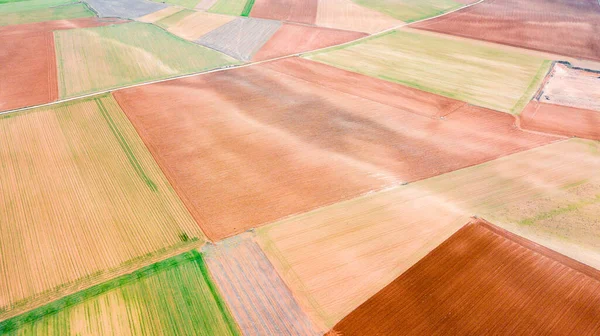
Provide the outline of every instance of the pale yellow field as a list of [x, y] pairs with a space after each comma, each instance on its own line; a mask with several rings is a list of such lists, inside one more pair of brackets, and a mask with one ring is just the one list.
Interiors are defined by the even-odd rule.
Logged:
[[188, 16], [187, 16], [175, 24], [168, 27], [168, 30], [172, 33], [185, 39], [193, 41], [199, 38], [205, 34], [233, 20], [236, 17], [231, 16], [216, 14], [205, 12], [197, 12]]
[[316, 25], [320, 26], [345, 30], [357, 31], [369, 33], [374, 33], [400, 25], [404, 22], [393, 18], [380, 12], [363, 7], [356, 4], [350, 0], [319, 0], [316, 21]]
[[149, 14], [136, 19], [137, 21], [149, 23], [153, 23], [167, 17], [172, 15], [184, 9], [179, 7], [173, 6], [171, 6]]
[[55, 291], [65, 286], [74, 286], [84, 279], [86, 284], [112, 270], [167, 254], [185, 245], [196, 245], [204, 240], [203, 234], [176, 194], [112, 96], [105, 95], [4, 116], [0, 118], [0, 219], [0, 237], [0, 318], [8, 310], [26, 306], [34, 299], [40, 303], [39, 297], [52, 297]]

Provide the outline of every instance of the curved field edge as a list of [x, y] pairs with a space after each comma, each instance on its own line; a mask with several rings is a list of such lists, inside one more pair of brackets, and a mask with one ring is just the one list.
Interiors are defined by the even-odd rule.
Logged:
[[[129, 285], [133, 285], [144, 280], [168, 271], [195, 264], [197, 275], [200, 275], [207, 288], [209, 297], [214, 302], [206, 302], [211, 305], [212, 312], [207, 312], [209, 318], [211, 313], [220, 312], [222, 321], [211, 319], [211, 323], [222, 322], [230, 335], [239, 335], [239, 331], [233, 318], [224, 301], [221, 297], [210, 275], [202, 254], [195, 249], [187, 252], [147, 266], [129, 273], [69, 295], [20, 315], [0, 322], [0, 333], [4, 334], [17, 332], [27, 324], [33, 324], [67, 309], [76, 306], [105, 293], [122, 288]], [[186, 295], [185, 302], [176, 306], [184, 309], [196, 302], [199, 297], [188, 297], [193, 296], [195, 292], [187, 292], [192, 288], [186, 288], [184, 283], [173, 284]], [[153, 294], [160, 296], [160, 291], [146, 294]], [[184, 327], [192, 327], [188, 325]]]

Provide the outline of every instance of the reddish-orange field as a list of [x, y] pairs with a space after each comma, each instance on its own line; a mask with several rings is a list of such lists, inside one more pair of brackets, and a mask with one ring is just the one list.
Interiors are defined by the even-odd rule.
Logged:
[[479, 335], [488, 334], [519, 335], [598, 335], [600, 331], [600, 272], [532, 242], [526, 240], [482, 221], [478, 221], [464, 227], [398, 278], [351, 313], [335, 326], [330, 335]]
[[469, 8], [435, 19], [416, 24], [411, 27], [422, 29], [505, 44], [513, 46], [522, 47], [574, 57], [595, 60], [600, 60], [600, 5], [597, 0], [549, 0], [487, 0]]
[[316, 20], [318, 0], [256, 0], [252, 8], [250, 15], [252, 17], [261, 18], [284, 21], [295, 22], [310, 24], [314, 24]]
[[307, 81], [271, 69], [269, 64], [224, 71], [117, 91], [114, 95], [194, 216], [210, 239], [217, 240], [281, 218], [359, 195], [366, 192], [441, 174], [553, 141], [554, 137], [526, 133], [514, 128], [514, 116], [466, 105], [441, 120], [422, 116], [317, 84], [325, 74], [316, 75]]
[[317, 62], [295, 57], [269, 63], [264, 65], [270, 69], [321, 85], [342, 92], [398, 108], [404, 111], [431, 117], [439, 117], [444, 116], [455, 111], [466, 103], [384, 80], [341, 69]]
[[0, 83], [0, 111], [47, 103], [58, 99], [58, 90], [56, 61], [53, 30], [98, 26], [115, 23], [120, 21], [91, 18], [64, 20], [0, 27]]
[[332, 29], [306, 26], [293, 24], [284, 24], [273, 36], [258, 52], [253, 58], [254, 61], [264, 60], [292, 54], [314, 50], [355, 40], [362, 37], [367, 36], [367, 34], [363, 33]]
[[543, 103], [534, 100], [530, 102], [521, 114], [521, 128], [543, 132], [591, 139], [600, 140], [600, 112], [598, 111], [584, 109], [559, 105]]

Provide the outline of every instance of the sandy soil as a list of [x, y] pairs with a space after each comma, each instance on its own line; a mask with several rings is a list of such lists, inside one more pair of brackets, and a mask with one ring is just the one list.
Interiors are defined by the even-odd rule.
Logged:
[[463, 228], [385, 288], [366, 302], [335, 326], [331, 335], [434, 335], [529, 334], [533, 335], [555, 334], [597, 335], [600, 330], [600, 273], [596, 270], [576, 262], [539, 245], [522, 239], [491, 225], [483, 223], [473, 223]]
[[355, 31], [359, 31], [371, 34], [402, 24], [403, 22], [379, 12], [356, 4], [350, 0], [319, 0], [315, 25], [327, 27]]
[[333, 29], [312, 27], [302, 25], [290, 24], [283, 24], [271, 38], [254, 56], [252, 60], [257, 61], [314, 50], [351, 41], [368, 35], [367, 34]]
[[174, 6], [170, 6], [157, 11], [138, 18], [135, 20], [142, 22], [151, 23], [155, 22], [172, 15], [182, 10], [182, 8]]
[[300, 307], [285, 284], [255, 241], [252, 234], [245, 233], [212, 245], [206, 245], [203, 251], [206, 263], [214, 280], [244, 335], [323, 335], [325, 329], [321, 330], [315, 327], [306, 314]]
[[256, 0], [252, 8], [250, 15], [252, 17], [277, 20], [303, 23], [310, 24], [314, 24], [316, 19], [318, 3], [318, 0]]
[[552, 104], [543, 103], [536, 101], [531, 101], [521, 115], [520, 123], [522, 128], [543, 132], [568, 136], [574, 136], [591, 139], [600, 140], [600, 112], [592, 110]]
[[466, 105], [443, 120], [424, 117], [369, 100], [344, 93], [268, 69], [266, 64], [128, 89], [116, 92], [116, 98], [197, 219], [212, 240], [217, 240], [284, 217], [405, 181], [413, 181], [468, 166], [553, 141], [553, 137], [524, 133], [515, 128], [512, 116]]
[[187, 16], [178, 22], [167, 28], [170, 32], [183, 38], [192, 41], [196, 40], [208, 33], [235, 19], [235, 17], [205, 12], [197, 12]]
[[594, 60], [600, 60], [600, 4], [595, 0], [570, 1], [566, 0], [549, 1], [543, 0], [522, 1], [518, 0], [487, 0], [482, 3], [446, 16], [416, 24], [412, 27], [473, 38], [549, 52]]
[[568, 106], [578, 108], [600, 111], [600, 72], [596, 71], [589, 71], [572, 68], [565, 64], [555, 63], [553, 69], [549, 75], [539, 95], [538, 101], [545, 103]]

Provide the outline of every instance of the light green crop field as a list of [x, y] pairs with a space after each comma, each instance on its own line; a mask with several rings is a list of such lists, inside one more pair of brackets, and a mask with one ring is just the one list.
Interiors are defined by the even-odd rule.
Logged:
[[0, 334], [5, 335], [206, 335], [239, 335], [239, 331], [231, 315], [209, 275], [207, 267], [200, 253], [195, 250], [165, 260], [66, 297], [0, 323]]
[[3, 14], [13, 12], [19, 12], [43, 9], [69, 4], [74, 4], [80, 1], [74, 0], [0, 0], [0, 13]]
[[181, 20], [190, 15], [196, 13], [195, 11], [185, 9], [164, 18], [155, 22], [155, 24], [161, 27], [166, 29], [173, 25], [177, 23]]
[[0, 221], [0, 319], [33, 305], [47, 302], [58, 294], [70, 294], [82, 284], [90, 285], [104, 281], [106, 276], [110, 276], [151, 263], [157, 258], [169, 256], [200, 245], [204, 242], [204, 235], [183, 204], [114, 98], [108, 94], [0, 116]]
[[208, 48], [186, 41], [169, 33], [158, 27], [151, 24], [133, 22], [119, 25], [101, 27], [55, 31], [55, 38], [57, 58], [60, 97], [65, 98], [147, 81], [161, 79], [189, 73], [204, 71], [227, 65], [238, 63], [238, 61], [226, 55]]
[[245, 13], [247, 14], [243, 16], [247, 16], [251, 9], [251, 4], [255, 1], [249, 0], [218, 0], [208, 11], [208, 12], [224, 14], [229, 15], [239, 16]]
[[89, 8], [82, 3], [77, 4], [67, 5], [49, 8], [34, 9], [21, 11], [8, 12], [4, 12], [2, 6], [4, 5], [0, 5], [0, 26], [9, 25], [13, 25], [31, 23], [67, 19], [71, 19], [89, 17], [95, 16], [93, 12], [89, 10]]
[[307, 58], [337, 67], [405, 85], [433, 93], [464, 101], [479, 106], [506, 112], [517, 114], [521, 111], [536, 91], [551, 65], [550, 61], [509, 50], [467, 41], [435, 36], [410, 30], [398, 30], [382, 36], [361, 42], [308, 55]]
[[373, 9], [405, 22], [411, 22], [439, 15], [444, 13], [464, 6], [465, 5], [452, 0], [352, 0], [356, 3], [368, 8]]
[[187, 8], [192, 9], [201, 1], [199, 0], [151, 0], [157, 2], [162, 2], [173, 5]]

